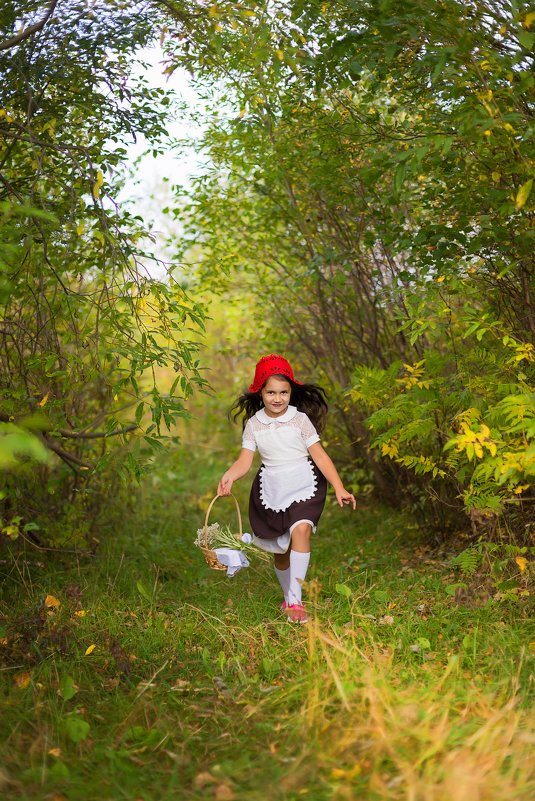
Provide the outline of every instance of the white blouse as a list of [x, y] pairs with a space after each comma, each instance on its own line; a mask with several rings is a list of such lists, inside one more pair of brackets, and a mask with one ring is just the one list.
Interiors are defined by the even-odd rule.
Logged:
[[317, 481], [308, 456], [308, 448], [320, 440], [318, 433], [307, 415], [298, 411], [296, 407], [290, 405], [285, 413], [278, 418], [270, 418], [263, 408], [247, 421], [243, 434], [242, 447], [254, 451], [258, 448], [263, 464], [260, 474], [260, 495], [262, 503], [265, 507], [277, 512], [283, 511], [294, 502], [307, 500], [313, 497], [316, 491]]

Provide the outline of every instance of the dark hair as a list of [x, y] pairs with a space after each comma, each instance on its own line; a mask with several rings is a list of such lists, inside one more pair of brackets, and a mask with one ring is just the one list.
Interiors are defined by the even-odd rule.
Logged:
[[[316, 384], [297, 384], [286, 376], [277, 374], [269, 377], [277, 378], [288, 382], [291, 387], [291, 394], [290, 403], [308, 416], [319, 433], [321, 433], [325, 426], [328, 408], [325, 390]], [[235, 421], [243, 415], [242, 428], [244, 428], [247, 420], [263, 407], [262, 398], [260, 392], [246, 392], [240, 395], [229, 411], [229, 416]]]

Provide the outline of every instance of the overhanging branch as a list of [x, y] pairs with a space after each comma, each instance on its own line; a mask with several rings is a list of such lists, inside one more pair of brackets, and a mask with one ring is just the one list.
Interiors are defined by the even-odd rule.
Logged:
[[10, 49], [40, 31], [46, 24], [52, 15], [59, 0], [51, 0], [51, 1], [45, 14], [38, 22], [25, 28], [10, 39], [0, 43], [0, 51]]
[[62, 429], [59, 430], [59, 435], [64, 438], [81, 439], [91, 439], [104, 438], [126, 434], [138, 428], [137, 424], [132, 424], [123, 428], [114, 430], [107, 432], [86, 432], [88, 433], [70, 431]]

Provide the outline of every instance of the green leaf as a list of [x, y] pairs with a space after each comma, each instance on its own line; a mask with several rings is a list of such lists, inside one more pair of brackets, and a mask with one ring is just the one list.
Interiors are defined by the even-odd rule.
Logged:
[[350, 598], [352, 594], [352, 591], [350, 587], [345, 584], [336, 583], [335, 588], [336, 592], [340, 595], [347, 598]]
[[144, 402], [140, 402], [142, 403], [139, 403], [136, 409], [135, 416], [135, 420], [137, 425], [139, 426], [141, 422], [143, 416], [144, 406]]
[[147, 600], [152, 603], [153, 598], [140, 579], [135, 583], [139, 593]]
[[66, 764], [60, 760], [54, 762], [48, 770], [47, 773], [48, 778], [58, 781], [70, 779], [70, 772]]
[[375, 590], [373, 593], [373, 597], [376, 602], [381, 603], [388, 603], [390, 599], [389, 593], [387, 591], [379, 590]]
[[464, 588], [467, 586], [466, 583], [462, 582], [456, 582], [446, 586], [445, 590], [447, 595], [454, 597], [458, 588]]
[[62, 697], [65, 701], [67, 701], [74, 697], [78, 691], [78, 687], [76, 686], [72, 677], [70, 676], [62, 676], [60, 680], [59, 690]]
[[524, 31], [519, 31], [517, 35], [519, 42], [523, 48], [530, 51], [534, 49], [535, 43], [535, 34]]
[[67, 735], [76, 745], [86, 739], [90, 731], [90, 726], [84, 719], [79, 716], [74, 715], [66, 718], [65, 723], [65, 727]]
[[397, 168], [394, 177], [394, 189], [396, 193], [400, 193], [404, 181], [406, 169], [406, 163], [401, 163]]

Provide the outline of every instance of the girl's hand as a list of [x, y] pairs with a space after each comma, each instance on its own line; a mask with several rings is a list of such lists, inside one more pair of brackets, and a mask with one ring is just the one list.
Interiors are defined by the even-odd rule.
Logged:
[[227, 473], [225, 473], [219, 482], [217, 494], [220, 496], [226, 496], [230, 494], [233, 482], [233, 479], [228, 477]]
[[353, 495], [345, 490], [343, 487], [336, 491], [336, 498], [338, 503], [341, 508], [346, 504], [351, 504], [354, 511], [356, 508], [356, 501]]

